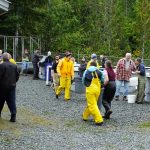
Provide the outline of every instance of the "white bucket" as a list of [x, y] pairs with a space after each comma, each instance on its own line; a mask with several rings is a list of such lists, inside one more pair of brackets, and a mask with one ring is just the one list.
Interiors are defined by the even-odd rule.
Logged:
[[131, 77], [130, 80], [129, 85], [132, 86], [137, 86], [138, 84], [138, 77]]
[[128, 103], [135, 103], [136, 97], [136, 95], [128, 95]]

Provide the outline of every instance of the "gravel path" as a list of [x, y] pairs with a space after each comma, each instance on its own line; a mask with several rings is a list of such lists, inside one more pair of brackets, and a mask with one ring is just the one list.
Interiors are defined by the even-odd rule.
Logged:
[[16, 123], [11, 123], [8, 121], [10, 116], [6, 106], [2, 115], [2, 119], [0, 119], [0, 150], [83, 150], [81, 149], [88, 150], [150, 150], [150, 128], [141, 128], [141, 124], [144, 122], [150, 121], [150, 105], [149, 103], [141, 105], [133, 104], [127, 104], [127, 102], [121, 101], [113, 101], [112, 106], [113, 113], [112, 117], [109, 121], [105, 121], [104, 126], [100, 127], [94, 125], [92, 119], [88, 122], [83, 122], [81, 116], [86, 103], [84, 95], [72, 93], [72, 97], [71, 101], [67, 102], [63, 100], [63, 95], [61, 95], [59, 99], [56, 99], [53, 90], [49, 87], [45, 86], [45, 82], [40, 80], [32, 80], [32, 77], [28, 76], [21, 76], [17, 88], [17, 104], [18, 108], [17, 121]]

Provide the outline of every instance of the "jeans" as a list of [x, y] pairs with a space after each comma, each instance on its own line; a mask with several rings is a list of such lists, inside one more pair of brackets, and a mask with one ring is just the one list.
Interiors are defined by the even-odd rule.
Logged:
[[123, 85], [124, 88], [124, 94], [122, 95], [127, 96], [128, 95], [129, 81], [121, 80], [116, 80], [116, 91], [115, 96], [120, 96], [120, 90]]
[[29, 67], [29, 62], [22, 62], [22, 71], [25, 70], [27, 70]]

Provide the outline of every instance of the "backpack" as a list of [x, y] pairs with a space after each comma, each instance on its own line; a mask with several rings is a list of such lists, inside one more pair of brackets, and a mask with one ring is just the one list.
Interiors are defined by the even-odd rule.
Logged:
[[97, 74], [99, 79], [100, 79], [102, 85], [103, 83], [103, 77], [102, 72], [98, 71], [100, 70], [93, 71], [95, 72], [90, 72], [88, 69], [85, 74], [85, 77], [83, 83], [86, 87], [89, 87], [91, 84], [93, 78], [96, 78], [96, 72]]

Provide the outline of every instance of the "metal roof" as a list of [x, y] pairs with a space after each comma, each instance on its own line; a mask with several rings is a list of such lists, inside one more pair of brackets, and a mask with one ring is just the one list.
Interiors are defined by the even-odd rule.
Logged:
[[9, 10], [9, 6], [10, 2], [6, 0], [0, 0], [0, 10], [3, 11], [8, 11]]

